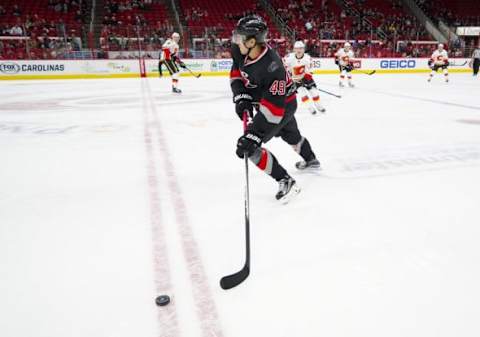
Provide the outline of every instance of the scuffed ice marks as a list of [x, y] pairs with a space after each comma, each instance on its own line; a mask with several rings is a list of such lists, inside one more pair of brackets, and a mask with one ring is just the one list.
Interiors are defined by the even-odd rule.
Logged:
[[480, 143], [472, 143], [468, 144], [453, 144], [429, 146], [399, 148], [388, 150], [381, 150], [376, 153], [368, 153], [360, 156], [332, 159], [330, 165], [325, 172], [326, 175], [333, 178], [356, 178], [382, 176], [442, 169], [449, 169], [458, 167], [475, 166], [480, 165]]
[[57, 135], [84, 134], [97, 134], [119, 132], [129, 128], [125, 125], [105, 124], [83, 125], [68, 125], [32, 123], [10, 122], [0, 122], [0, 135], [51, 135], [49, 136]]

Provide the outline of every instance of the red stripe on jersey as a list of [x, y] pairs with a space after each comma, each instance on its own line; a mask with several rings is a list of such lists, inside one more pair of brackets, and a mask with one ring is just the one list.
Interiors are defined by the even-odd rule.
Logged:
[[230, 73], [230, 78], [240, 78], [242, 77], [241, 74], [240, 70], [236, 69], [232, 69]]
[[304, 76], [305, 79], [308, 80], [312, 80], [312, 75], [309, 73], [305, 73]]
[[309, 97], [307, 96], [303, 96], [305, 97], [302, 97], [301, 101], [302, 99], [302, 102], [305, 102], [309, 100]]
[[268, 158], [268, 154], [266, 150], [264, 149], [262, 149], [261, 159], [257, 165], [257, 167], [261, 169], [261, 170], [265, 170], [266, 166], [267, 166]]
[[266, 107], [274, 116], [278, 116], [282, 117], [284, 115], [285, 109], [286, 108], [279, 107], [270, 102], [263, 98], [260, 100], [260, 104]]
[[288, 96], [285, 101], [285, 103], [288, 103], [294, 100], [295, 98], [296, 100], [296, 94], [291, 94], [293, 95]]

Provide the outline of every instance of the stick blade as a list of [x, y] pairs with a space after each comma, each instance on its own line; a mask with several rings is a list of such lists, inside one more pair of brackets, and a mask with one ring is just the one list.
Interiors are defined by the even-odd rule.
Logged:
[[249, 276], [250, 270], [249, 266], [245, 265], [239, 272], [223, 277], [220, 281], [220, 285], [222, 289], [227, 290], [235, 287], [242, 283], [245, 279]]

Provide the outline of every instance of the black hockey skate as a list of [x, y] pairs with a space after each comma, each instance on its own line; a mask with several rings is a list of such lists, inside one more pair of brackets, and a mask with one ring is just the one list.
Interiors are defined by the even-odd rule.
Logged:
[[298, 194], [301, 190], [296, 183], [294, 179], [289, 176], [286, 177], [279, 181], [279, 190], [276, 195], [276, 199], [283, 203], [284, 204], [288, 203], [292, 198]]
[[313, 170], [319, 170], [321, 166], [319, 161], [315, 158], [308, 161], [301, 161], [296, 163], [295, 165], [298, 170], [304, 170], [308, 169]]
[[175, 87], [172, 87], [172, 92], [174, 93], [181, 94], [182, 92], [183, 91]]

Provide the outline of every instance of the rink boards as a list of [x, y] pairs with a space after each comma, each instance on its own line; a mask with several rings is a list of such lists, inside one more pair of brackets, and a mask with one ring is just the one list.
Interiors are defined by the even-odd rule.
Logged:
[[[143, 66], [138, 60], [10, 60], [0, 60], [0, 80], [33, 79], [117, 78], [125, 78], [140, 77]], [[429, 72], [428, 63], [428, 58], [375, 58], [371, 59], [359, 59], [355, 61], [359, 67], [360, 71], [370, 71], [375, 70], [379, 73], [414, 73]], [[227, 76], [232, 64], [232, 59], [183, 59], [187, 66], [195, 73], [200, 73], [205, 76]], [[335, 64], [333, 58], [313, 58], [314, 74], [333, 74], [338, 73], [338, 68]], [[460, 58], [451, 60], [450, 72], [470, 72], [469, 63], [470, 59]], [[158, 60], [145, 60], [145, 70], [148, 77], [158, 77]], [[168, 71], [164, 68], [163, 75], [168, 77]], [[184, 72], [182, 76], [191, 76], [189, 72]]]

